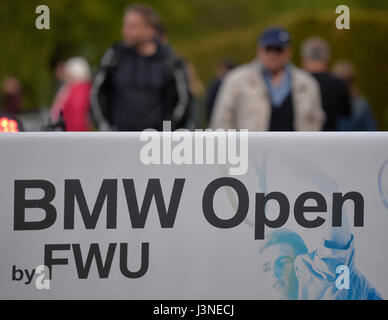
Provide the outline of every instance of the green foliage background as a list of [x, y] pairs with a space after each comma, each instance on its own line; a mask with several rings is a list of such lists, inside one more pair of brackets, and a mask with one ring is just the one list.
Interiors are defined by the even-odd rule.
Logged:
[[[359, 86], [371, 103], [381, 129], [388, 130], [388, 0], [351, 0], [345, 1], [321, 0], [170, 0], [150, 0], [145, 2], [155, 6], [167, 28], [170, 42], [179, 53], [194, 64], [202, 81], [206, 84], [213, 76], [216, 64], [220, 59], [229, 57], [243, 64], [255, 56], [255, 44], [258, 34], [268, 25], [281, 25], [289, 29], [294, 43], [294, 63], [299, 64], [299, 45], [304, 38], [313, 35], [324, 36], [332, 46], [333, 59], [350, 59], [356, 66]], [[88, 58], [95, 69], [105, 49], [113, 42], [119, 40], [123, 10], [132, 1], [121, 0], [0, 0], [0, 29], [2, 48], [0, 52], [0, 79], [9, 74], [14, 74], [23, 82], [23, 106], [26, 110], [49, 105], [54, 93], [54, 82], [52, 67], [56, 61], [78, 55], [82, 55]], [[35, 9], [40, 3], [50, 6], [51, 30], [36, 30], [35, 25]], [[337, 30], [334, 25], [336, 17], [335, 9], [340, 3], [350, 6], [351, 30]]]

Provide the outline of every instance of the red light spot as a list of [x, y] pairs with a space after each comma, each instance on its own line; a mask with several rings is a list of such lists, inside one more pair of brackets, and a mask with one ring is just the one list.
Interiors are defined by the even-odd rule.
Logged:
[[0, 118], [0, 132], [18, 132], [18, 124], [16, 120], [5, 118], [7, 117], [4, 117]]
[[4, 117], [0, 119], [0, 123], [2, 127], [7, 127], [8, 125], [8, 119]]
[[18, 125], [16, 121], [14, 120], [10, 120], [9, 123], [9, 128], [13, 129], [17, 129]]

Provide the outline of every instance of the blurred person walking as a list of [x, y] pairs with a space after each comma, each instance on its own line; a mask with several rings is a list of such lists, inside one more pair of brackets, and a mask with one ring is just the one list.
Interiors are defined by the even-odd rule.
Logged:
[[3, 94], [2, 101], [2, 110], [8, 113], [13, 114], [17, 113], [21, 111], [22, 93], [21, 86], [19, 81], [16, 77], [12, 76], [8, 76], [3, 80], [2, 87]]
[[90, 67], [86, 59], [81, 57], [76, 57], [68, 60], [64, 66], [64, 82], [55, 98], [50, 114], [50, 120], [51, 126], [57, 126], [64, 123], [63, 129], [67, 131], [87, 131], [91, 129], [89, 117], [90, 107], [91, 75]]
[[224, 60], [220, 61], [217, 67], [216, 74], [215, 78], [211, 81], [207, 89], [206, 102], [206, 110], [207, 120], [210, 121], [211, 117], [214, 107], [217, 96], [222, 83], [227, 73], [233, 69], [236, 65], [233, 61], [229, 59]]
[[352, 63], [345, 60], [336, 62], [333, 66], [333, 71], [334, 75], [343, 80], [347, 84], [349, 93], [350, 91], [352, 109], [350, 117], [340, 117], [338, 125], [340, 131], [373, 131], [377, 130], [377, 126], [376, 121], [371, 110], [370, 105], [366, 98], [362, 96], [356, 84], [356, 80], [354, 67]]
[[319, 83], [323, 108], [326, 114], [326, 121], [323, 128], [324, 131], [338, 131], [338, 119], [343, 116], [350, 116], [351, 112], [350, 96], [345, 83], [341, 80], [334, 76], [328, 71], [330, 60], [330, 48], [326, 41], [318, 37], [312, 37], [307, 39], [302, 43], [301, 50], [302, 67], [314, 77]]
[[205, 93], [205, 87], [201, 80], [199, 76], [196, 68], [193, 63], [187, 61], [186, 66], [188, 82], [189, 89], [193, 97], [192, 102], [190, 106], [189, 115], [187, 123], [186, 129], [193, 130], [199, 127], [197, 126], [201, 124], [200, 111], [202, 106]]
[[309, 74], [294, 66], [290, 62], [291, 54], [290, 37], [287, 31], [281, 28], [275, 27], [264, 31], [258, 40], [258, 58], [248, 64], [239, 67], [229, 72], [222, 85], [217, 99], [210, 127], [228, 129], [247, 129], [251, 131], [316, 131], [321, 130], [325, 117], [321, 105], [319, 87], [316, 81]]
[[160, 25], [159, 18], [152, 8], [141, 4], [130, 6], [125, 12], [122, 31], [123, 41], [115, 44], [107, 50], [103, 58], [98, 72], [94, 80], [91, 96], [93, 116], [100, 130], [139, 131], [150, 128], [161, 130], [163, 120], [171, 120], [173, 130], [183, 126], [185, 122], [191, 100], [186, 71], [184, 65], [171, 48], [158, 39], [157, 29]]

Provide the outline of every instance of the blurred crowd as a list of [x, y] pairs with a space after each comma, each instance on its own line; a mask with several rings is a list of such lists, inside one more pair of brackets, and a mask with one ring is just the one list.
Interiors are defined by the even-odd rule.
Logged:
[[[331, 62], [330, 46], [323, 38], [311, 37], [302, 42], [300, 53], [301, 69], [292, 64], [292, 39], [286, 29], [274, 27], [264, 30], [257, 40], [257, 55], [252, 62], [239, 66], [230, 59], [220, 61], [214, 78], [206, 89], [197, 76], [194, 66], [180, 57], [169, 44], [167, 34], [156, 12], [150, 6], [138, 4], [125, 9], [122, 30], [122, 40], [108, 48], [102, 58], [97, 72], [93, 75], [88, 61], [83, 57], [74, 57], [58, 63], [54, 71], [58, 86], [44, 130], [79, 131], [140, 131], [151, 128], [161, 131], [163, 120], [171, 120], [172, 130], [183, 128], [192, 130], [199, 127], [198, 122], [201, 112], [206, 120], [204, 126], [227, 129], [247, 129], [251, 131], [366, 131], [377, 130], [377, 125], [368, 102], [357, 86], [355, 68], [349, 60]], [[20, 116], [22, 109], [22, 87], [16, 76], [7, 76], [2, 83], [2, 102], [0, 112], [0, 131], [23, 131], [23, 125]], [[206, 96], [203, 104], [198, 103], [199, 96]]]

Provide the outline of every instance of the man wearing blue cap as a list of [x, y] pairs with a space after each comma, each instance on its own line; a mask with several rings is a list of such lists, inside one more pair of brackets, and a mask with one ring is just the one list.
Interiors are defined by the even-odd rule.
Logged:
[[273, 27], [264, 31], [258, 40], [258, 58], [252, 62], [237, 68], [229, 73], [224, 82], [218, 95], [211, 123], [211, 128], [236, 129], [247, 129], [251, 131], [320, 131], [326, 118], [321, 105], [319, 86], [314, 78], [302, 70], [294, 66], [290, 62], [291, 54], [290, 37], [287, 31], [281, 28]]

